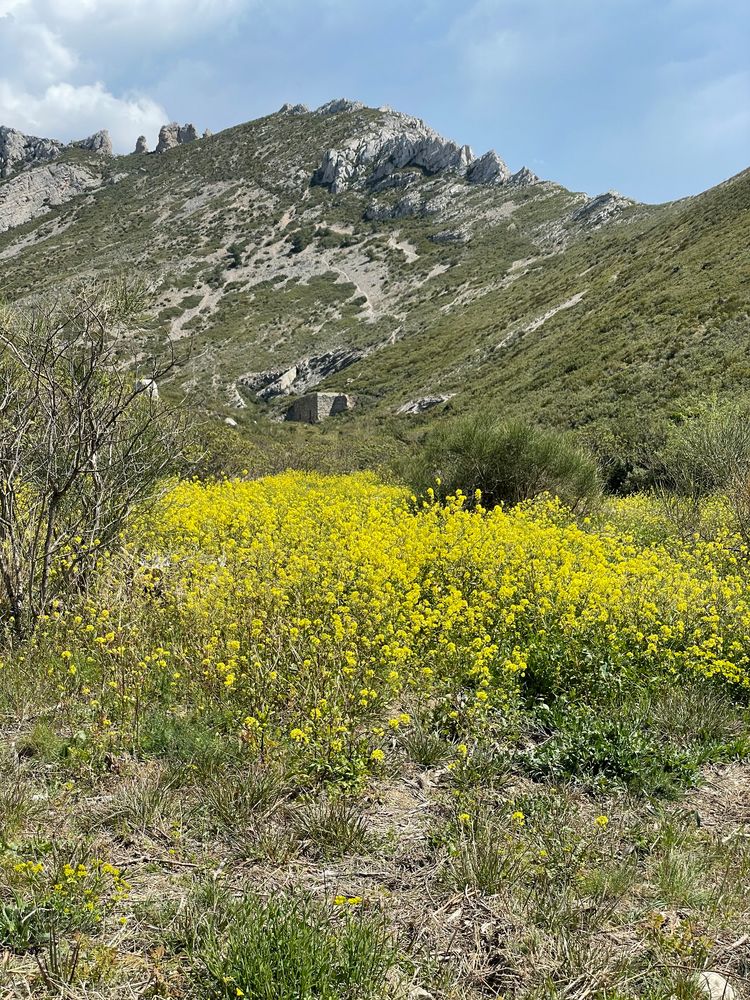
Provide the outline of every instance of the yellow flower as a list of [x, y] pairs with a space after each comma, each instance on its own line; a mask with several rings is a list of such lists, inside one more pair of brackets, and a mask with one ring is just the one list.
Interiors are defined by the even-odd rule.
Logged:
[[595, 818], [594, 822], [596, 826], [603, 829], [607, 827], [609, 820], [606, 815], [600, 815]]

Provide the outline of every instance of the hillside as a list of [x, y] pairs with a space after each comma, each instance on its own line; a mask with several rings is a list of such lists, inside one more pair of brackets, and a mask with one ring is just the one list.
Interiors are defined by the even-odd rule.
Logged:
[[156, 304], [135, 348], [147, 354], [162, 350], [166, 339], [193, 344], [193, 358], [181, 375], [207, 407], [242, 420], [284, 413], [291, 399], [315, 386], [354, 394], [358, 422], [412, 412], [449, 397], [454, 410], [497, 406], [544, 423], [599, 428], [616, 419], [687, 407], [697, 391], [744, 393], [747, 374], [750, 172], [745, 172], [700, 196], [661, 206], [640, 205], [613, 193], [591, 198], [537, 178], [525, 168], [511, 171], [493, 151], [479, 158], [407, 115], [339, 100], [312, 112], [297, 105], [221, 133], [175, 144], [165, 152], [106, 157], [92, 140], [54, 150], [54, 161], [32, 159], [0, 183], [1, 295], [13, 301], [84, 275], [136, 270], [156, 280]]

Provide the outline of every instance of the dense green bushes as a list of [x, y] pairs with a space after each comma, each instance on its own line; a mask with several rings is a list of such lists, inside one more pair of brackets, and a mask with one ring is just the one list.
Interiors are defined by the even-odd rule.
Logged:
[[441, 497], [452, 495], [460, 490], [471, 499], [480, 491], [483, 505], [493, 507], [500, 503], [512, 504], [546, 493], [554, 494], [575, 510], [597, 498], [600, 488], [597, 466], [594, 460], [565, 436], [520, 422], [473, 417], [456, 420], [447, 427], [437, 429], [428, 435], [409, 475], [413, 488], [421, 494], [431, 487]]

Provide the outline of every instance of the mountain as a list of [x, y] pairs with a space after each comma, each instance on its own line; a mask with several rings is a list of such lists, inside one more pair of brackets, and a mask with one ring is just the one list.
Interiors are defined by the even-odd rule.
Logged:
[[350, 394], [356, 405], [352, 419], [365, 424], [390, 416], [414, 427], [415, 414], [493, 407], [549, 424], [589, 428], [685, 409], [705, 390], [735, 395], [748, 391], [750, 330], [750, 170], [696, 197], [658, 206], [639, 204], [613, 191], [590, 197], [537, 177], [525, 166], [508, 167], [494, 150], [476, 157], [468, 147], [444, 138], [413, 116], [340, 99], [315, 110], [287, 105], [274, 114], [200, 139], [194, 126], [164, 126], [157, 151], [111, 156], [104, 133], [68, 146], [0, 129], [0, 294], [14, 301], [84, 276], [137, 269], [156, 283], [156, 305], [134, 342], [133, 351], [159, 352], [167, 340], [193, 343], [193, 358], [181, 375], [205, 406], [240, 421], [284, 414], [294, 397], [313, 389]]

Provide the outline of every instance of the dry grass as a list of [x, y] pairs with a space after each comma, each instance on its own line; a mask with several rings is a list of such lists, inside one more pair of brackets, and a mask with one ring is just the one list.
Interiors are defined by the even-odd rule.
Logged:
[[[268, 901], [304, 893], [322, 904], [335, 922], [343, 911], [386, 919], [399, 955], [379, 996], [424, 996], [416, 987], [441, 1000], [494, 997], [691, 996], [695, 970], [706, 968], [727, 975], [739, 997], [750, 996], [750, 904], [745, 888], [750, 877], [749, 766], [737, 763], [706, 769], [703, 786], [670, 805], [621, 795], [597, 800], [581, 791], [510, 775], [502, 791], [477, 789], [476, 812], [458, 813], [453, 775], [443, 767], [420, 768], [404, 759], [391, 761], [391, 777], [372, 784], [358, 801], [294, 798], [275, 785], [258, 796], [258, 776], [226, 772], [227, 791], [216, 801], [221, 775], [204, 776], [124, 759], [112, 763], [112, 771], [85, 782], [61, 782], [59, 770], [33, 757], [0, 775], [6, 858], [24, 847], [54, 842], [59, 856], [102, 857], [121, 869], [131, 888], [93, 933], [61, 930], [57, 934], [58, 974], [50, 972], [50, 945], [26, 951], [5, 945], [0, 967], [3, 997], [65, 996], [73, 1000], [126, 1000], [149, 997], [198, 998], [204, 996], [194, 956], [184, 942], [187, 915], [197, 912], [210, 922], [214, 911], [201, 902], [210, 887], [214, 908], [250, 892]], [[75, 950], [77, 961], [68, 985], [64, 980]], [[6, 872], [2, 900], [9, 899]]]

